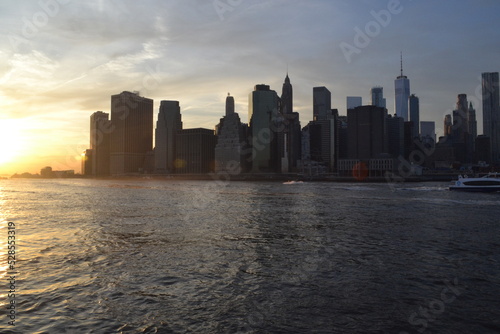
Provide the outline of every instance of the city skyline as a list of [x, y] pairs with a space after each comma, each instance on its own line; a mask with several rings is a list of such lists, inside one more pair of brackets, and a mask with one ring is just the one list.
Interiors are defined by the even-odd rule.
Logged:
[[[383, 87], [389, 113], [394, 114], [394, 80], [399, 74], [400, 52], [404, 53], [404, 73], [411, 81], [411, 92], [420, 98], [420, 120], [435, 122], [437, 135], [443, 135], [443, 117], [453, 111], [457, 94], [465, 93], [477, 112], [478, 134], [482, 134], [481, 72], [499, 72], [499, 47], [493, 43], [500, 34], [494, 15], [499, 12], [500, 4], [493, 1], [438, 3], [427, 1], [384, 1], [352, 3], [347, 4], [340, 1], [312, 1], [308, 2], [258, 1], [251, 4], [234, 1], [221, 7], [218, 1], [186, 1], [181, 3], [150, 1], [145, 3], [89, 1], [84, 4], [71, 1], [46, 0], [41, 2], [1, 4], [1, 15], [5, 24], [0, 30], [3, 41], [0, 45], [1, 139], [0, 175], [26, 171], [35, 172], [47, 164], [57, 169], [79, 169], [81, 153], [89, 144], [88, 116], [97, 111], [112, 112], [108, 97], [121, 91], [139, 91], [141, 95], [153, 100], [153, 122], [157, 122], [160, 100], [175, 100], [180, 102], [184, 128], [204, 127], [212, 129], [223, 114], [227, 92], [231, 93], [242, 122], [247, 123], [248, 95], [256, 84], [267, 84], [278, 92], [288, 71], [294, 90], [294, 111], [299, 112], [302, 128], [313, 118], [313, 87], [325, 86], [332, 94], [331, 107], [346, 115], [346, 96], [362, 96], [364, 101], [370, 101], [370, 89], [375, 86]], [[345, 45], [350, 45], [352, 53], [346, 53]]]

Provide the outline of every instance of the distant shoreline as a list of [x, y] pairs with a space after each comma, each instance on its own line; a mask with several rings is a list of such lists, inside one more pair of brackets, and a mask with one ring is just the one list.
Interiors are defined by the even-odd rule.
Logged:
[[234, 175], [213, 173], [211, 174], [171, 174], [167, 175], [153, 174], [131, 174], [115, 176], [89, 177], [90, 176], [77, 175], [65, 177], [43, 177], [34, 175], [30, 177], [2, 178], [5, 179], [35, 179], [42, 180], [65, 179], [81, 179], [104, 180], [153, 180], [176, 181], [194, 181], [198, 180], [223, 182], [230, 181], [245, 181], [252, 182], [256, 181], [277, 182], [293, 181], [314, 182], [362, 183], [424, 182], [446, 182], [456, 180], [461, 173], [436, 174], [430, 175], [416, 176], [405, 178], [397, 176], [393, 179], [384, 177], [372, 177], [358, 178], [346, 176], [306, 176], [299, 174], [240, 174]]

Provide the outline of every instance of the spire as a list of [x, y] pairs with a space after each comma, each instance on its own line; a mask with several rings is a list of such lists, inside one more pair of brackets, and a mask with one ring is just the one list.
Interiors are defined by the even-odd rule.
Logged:
[[402, 50], [400, 53], [400, 60], [401, 70], [400, 74], [401, 72], [400, 76], [403, 77], [403, 67], [402, 54]]
[[292, 113], [293, 109], [293, 100], [292, 102], [293, 96], [293, 92], [292, 87], [288, 74], [288, 69], [287, 72], [285, 80], [283, 84], [282, 91], [281, 99], [282, 99], [282, 106], [281, 112], [284, 114], [288, 114]]
[[397, 79], [403, 79], [401, 78], [408, 79], [406, 78], [408, 77], [404, 76], [403, 71], [403, 65], [402, 54], [402, 50], [400, 53], [400, 76], [397, 77]]

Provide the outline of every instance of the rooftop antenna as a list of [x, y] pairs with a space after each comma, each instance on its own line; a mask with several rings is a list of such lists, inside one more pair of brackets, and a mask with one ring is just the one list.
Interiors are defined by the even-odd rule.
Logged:
[[402, 55], [402, 51], [400, 51], [400, 57], [401, 71], [401, 75], [399, 76], [403, 77], [403, 66]]

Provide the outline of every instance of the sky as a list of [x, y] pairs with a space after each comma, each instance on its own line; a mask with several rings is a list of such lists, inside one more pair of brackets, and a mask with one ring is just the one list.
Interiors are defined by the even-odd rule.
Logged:
[[89, 146], [89, 116], [96, 111], [110, 112], [110, 96], [125, 91], [139, 91], [141, 95], [153, 99], [155, 124], [161, 99], [180, 101], [184, 128], [203, 127], [213, 129], [224, 114], [224, 101], [229, 92], [235, 99], [236, 109], [243, 122], [248, 122], [248, 96], [256, 84], [268, 84], [280, 94], [287, 71], [293, 86], [295, 112], [299, 112], [302, 127], [312, 120], [312, 91], [314, 86], [325, 86], [332, 92], [332, 107], [346, 115], [346, 96], [362, 96], [364, 105], [370, 103], [370, 87], [383, 86], [389, 112], [394, 114], [394, 80], [400, 73], [400, 55], [402, 51], [404, 72], [410, 81], [410, 91], [420, 98], [420, 121], [435, 121], [437, 136], [443, 133], [443, 117], [453, 111], [458, 94], [465, 93], [474, 104], [478, 117], [478, 134], [482, 134], [481, 72], [500, 72], [500, 0], [449, 0], [443, 1], [419, 0], [285, 0], [144, 0], [140, 1], [98, 0], [0, 1], [0, 141], [0, 175], [26, 172], [37, 173], [46, 165], [58, 170], [74, 169], [79, 174], [81, 152]]

